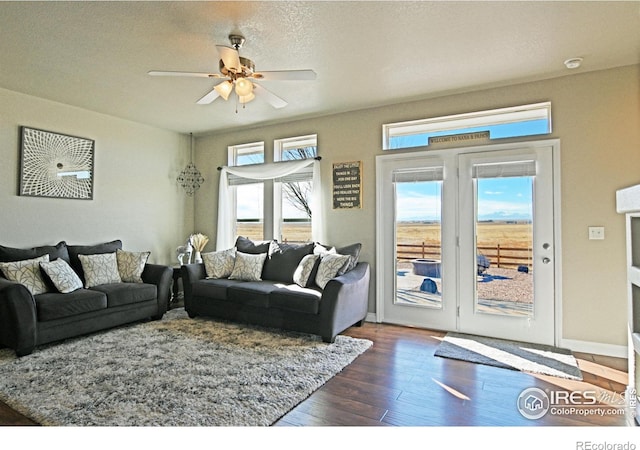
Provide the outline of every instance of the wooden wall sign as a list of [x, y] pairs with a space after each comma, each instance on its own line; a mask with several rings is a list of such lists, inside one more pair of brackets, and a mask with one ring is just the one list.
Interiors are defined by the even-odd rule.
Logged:
[[351, 161], [353, 162], [333, 163], [333, 209], [350, 209], [362, 207], [362, 180], [361, 176], [362, 170], [362, 161]]

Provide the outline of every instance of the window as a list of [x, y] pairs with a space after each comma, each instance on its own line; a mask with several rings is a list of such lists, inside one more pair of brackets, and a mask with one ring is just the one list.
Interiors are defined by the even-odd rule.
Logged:
[[[235, 235], [247, 237], [253, 240], [264, 240], [264, 182], [252, 180], [252, 181], [229, 175], [230, 196], [235, 206]], [[236, 166], [264, 163], [264, 142], [251, 143], [228, 147], [228, 155], [229, 165]]]
[[312, 135], [290, 138], [276, 140], [274, 143], [274, 161], [280, 161], [313, 158], [317, 156], [317, 135]]
[[[317, 135], [308, 135], [274, 141], [273, 163], [265, 163], [266, 158], [263, 142], [250, 143], [228, 147], [228, 155], [229, 167], [223, 168], [227, 187], [219, 191], [226, 194], [220, 201], [219, 211], [226, 211], [219, 219], [219, 228], [224, 229], [225, 243], [233, 236], [245, 236], [255, 240], [277, 239], [282, 242], [307, 242], [312, 240], [312, 222], [313, 198], [319, 195], [313, 184], [314, 176], [319, 176], [319, 168], [314, 160], [317, 154]], [[313, 222], [317, 225], [321, 219], [318, 211], [313, 218]]]
[[389, 150], [430, 145], [430, 138], [440, 136], [455, 135], [476, 132], [489, 132], [489, 138], [494, 139], [535, 135], [551, 133], [551, 106], [550, 102], [541, 103], [469, 113], [396, 123], [383, 125], [383, 150]]
[[[310, 165], [308, 169], [289, 176], [282, 180], [278, 180], [274, 185], [274, 233], [281, 242], [307, 242], [312, 240], [311, 220], [312, 212], [312, 185], [313, 169]], [[284, 161], [314, 158], [317, 156], [317, 134], [298, 137], [282, 139], [274, 141], [274, 161]]]
[[257, 143], [252, 143], [233, 146], [230, 146], [228, 150], [228, 161], [229, 165], [234, 166], [263, 163], [265, 162], [264, 153], [264, 142], [255, 142]]

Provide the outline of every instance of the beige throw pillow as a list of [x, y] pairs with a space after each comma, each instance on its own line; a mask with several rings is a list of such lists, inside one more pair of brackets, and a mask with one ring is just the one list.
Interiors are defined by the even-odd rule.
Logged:
[[350, 261], [350, 256], [346, 255], [332, 254], [329, 253], [322, 255], [315, 280], [317, 284], [322, 290], [330, 280], [335, 277], [343, 266]]
[[69, 293], [74, 291], [83, 287], [82, 282], [80, 278], [66, 261], [60, 258], [50, 262], [41, 262], [40, 266], [50, 279], [56, 288], [61, 293]]
[[301, 287], [307, 287], [308, 285], [309, 279], [317, 260], [320, 256], [316, 254], [311, 254], [303, 257], [295, 271], [293, 275], [293, 281]]
[[150, 255], [150, 252], [131, 252], [118, 249], [117, 248], [116, 253], [117, 266], [120, 277], [123, 282], [143, 283], [142, 277], [142, 273]]
[[263, 267], [267, 256], [267, 253], [255, 254], [248, 254], [240, 252], [236, 252], [236, 255], [234, 267], [229, 279], [234, 279], [248, 281], [260, 281], [261, 279]]
[[122, 281], [118, 271], [116, 253], [110, 253], [90, 255], [78, 255], [84, 272], [85, 280], [85, 287], [88, 288], [104, 284], [119, 283]]
[[201, 254], [205, 267], [207, 278], [212, 279], [228, 278], [232, 273], [234, 268], [236, 256], [236, 249], [234, 248], [225, 250], [205, 253]]
[[44, 293], [48, 291], [47, 287], [41, 272], [40, 263], [49, 261], [49, 255], [46, 254], [37, 258], [19, 261], [0, 263], [0, 269], [8, 280], [17, 282], [24, 285], [30, 291], [32, 295], [36, 295]]

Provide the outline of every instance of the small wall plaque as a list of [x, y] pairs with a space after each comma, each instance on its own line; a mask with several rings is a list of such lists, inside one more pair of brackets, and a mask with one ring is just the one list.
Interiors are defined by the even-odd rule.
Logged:
[[21, 130], [20, 161], [20, 174], [19, 195], [26, 196], [78, 199], [93, 199], [94, 147], [95, 141], [89, 139], [36, 129], [22, 126]]
[[438, 136], [432, 136], [428, 138], [428, 144], [430, 145], [434, 144], [451, 143], [467, 143], [486, 142], [490, 140], [490, 131], [479, 131], [481, 132], [476, 132], [457, 134]]
[[362, 207], [362, 180], [361, 175], [362, 161], [352, 161], [354, 162], [333, 163], [333, 209], [350, 209]]

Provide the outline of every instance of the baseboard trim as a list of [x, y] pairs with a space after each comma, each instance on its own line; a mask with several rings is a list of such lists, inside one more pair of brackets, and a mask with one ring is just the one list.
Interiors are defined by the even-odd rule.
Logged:
[[[578, 340], [568, 339], [561, 339], [560, 347], [567, 348], [576, 352], [588, 353], [621, 358], [628, 358], [628, 351], [627, 346], [625, 346]], [[369, 312], [364, 320], [367, 322], [377, 323], [377, 318], [375, 313]]]
[[562, 347], [568, 348], [573, 351], [622, 358], [628, 358], [627, 346], [600, 343], [587, 341], [567, 339], [562, 339], [560, 345]]
[[365, 320], [367, 322], [377, 322], [376, 314], [374, 313], [368, 312], [366, 317]]

